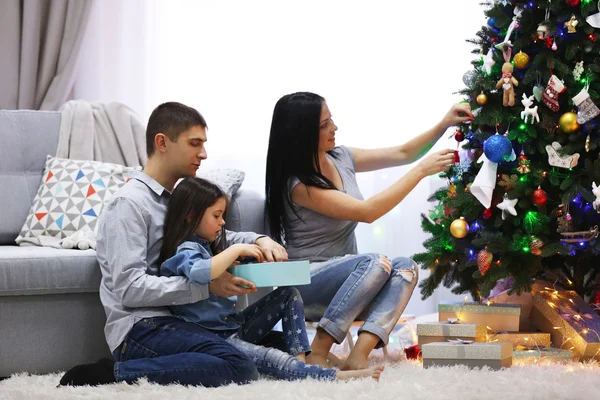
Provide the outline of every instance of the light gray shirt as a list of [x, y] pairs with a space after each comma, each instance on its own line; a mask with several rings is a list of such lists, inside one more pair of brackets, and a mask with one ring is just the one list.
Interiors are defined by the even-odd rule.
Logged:
[[[357, 226], [357, 222], [332, 218], [292, 203], [298, 216], [286, 205], [286, 211], [290, 221], [290, 228], [285, 231], [286, 247], [290, 260], [308, 260], [312, 262], [325, 261], [334, 257], [357, 253], [357, 245], [354, 231]], [[342, 146], [333, 148], [332, 152], [337, 158], [327, 154], [337, 168], [343, 183], [343, 192], [359, 200], [363, 200], [356, 179], [354, 155], [348, 147]], [[301, 183], [297, 177], [291, 177], [288, 182], [288, 187], [290, 193], [297, 184]]]
[[[208, 284], [203, 285], [191, 283], [186, 277], [178, 276], [166, 277], [158, 275], [158, 262], [163, 236], [163, 226], [170, 194], [164, 187], [143, 172], [136, 172], [130, 181], [115, 193], [100, 215], [97, 239], [97, 258], [100, 265], [102, 276], [99, 292], [106, 315], [105, 336], [111, 352], [115, 350], [122, 342], [135, 323], [144, 318], [171, 315], [167, 306], [192, 303], [209, 297]], [[227, 231], [228, 243], [255, 243], [258, 238], [264, 236], [253, 233], [236, 233]]]

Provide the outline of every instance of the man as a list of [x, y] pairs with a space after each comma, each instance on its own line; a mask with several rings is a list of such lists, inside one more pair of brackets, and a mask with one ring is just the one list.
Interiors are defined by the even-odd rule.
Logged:
[[[207, 298], [210, 293], [225, 297], [248, 294], [256, 290], [255, 284], [227, 273], [207, 285], [197, 285], [180, 276], [166, 277], [158, 276], [158, 259], [162, 243], [163, 225], [170, 193], [179, 179], [188, 176], [194, 176], [203, 159], [207, 157], [205, 147], [207, 126], [203, 117], [194, 109], [179, 103], [171, 102], [159, 105], [150, 116], [146, 133], [148, 160], [143, 172], [136, 173], [113, 197], [104, 209], [100, 217], [97, 241], [97, 256], [102, 273], [100, 295], [107, 317], [105, 336], [117, 362], [105, 359], [93, 364], [77, 366], [67, 372], [60, 381], [61, 385], [93, 385], [123, 381], [133, 382], [142, 376], [159, 384], [178, 383], [190, 385], [217, 386], [230, 383], [245, 383], [258, 378], [258, 373], [252, 360], [221, 338], [197, 325], [173, 317], [167, 307], [171, 305], [192, 303]], [[257, 243], [268, 261], [288, 259], [284, 248], [263, 234], [227, 232], [227, 237], [238, 243]]]

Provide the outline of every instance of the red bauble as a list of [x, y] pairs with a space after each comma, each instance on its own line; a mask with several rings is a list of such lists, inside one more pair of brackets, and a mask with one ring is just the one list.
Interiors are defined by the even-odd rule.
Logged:
[[405, 354], [407, 359], [412, 359], [417, 360], [421, 359], [421, 350], [418, 344], [414, 344], [404, 349]]
[[463, 132], [461, 131], [456, 131], [454, 137], [457, 142], [461, 142], [463, 141], [465, 137]]
[[575, 7], [579, 5], [580, 4], [580, 0], [566, 0], [567, 4], [572, 7]]
[[488, 208], [484, 210], [483, 215], [484, 219], [489, 219], [491, 218], [493, 214], [492, 213], [492, 209], [490, 208]]
[[533, 192], [532, 197], [532, 202], [536, 205], [540, 206], [546, 204], [547, 200], [548, 200], [546, 192], [540, 188], [539, 188]]

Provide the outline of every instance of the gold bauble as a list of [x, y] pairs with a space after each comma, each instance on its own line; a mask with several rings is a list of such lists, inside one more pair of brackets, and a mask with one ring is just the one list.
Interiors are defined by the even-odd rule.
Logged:
[[450, 231], [453, 236], [460, 239], [465, 237], [469, 232], [469, 226], [465, 219], [461, 216], [460, 218], [453, 221], [450, 226]]
[[541, 255], [544, 244], [543, 241], [535, 236], [531, 236], [530, 246], [530, 250], [531, 254], [538, 256]]
[[577, 114], [573, 112], [566, 112], [560, 117], [559, 122], [559, 127], [563, 132], [568, 134], [576, 132], [579, 128], [579, 124], [577, 122]]
[[513, 59], [514, 63], [514, 67], [518, 69], [524, 69], [528, 66], [529, 62], [529, 56], [525, 53], [521, 51], [518, 51], [520, 52], [516, 54]]
[[482, 93], [477, 96], [476, 100], [479, 105], [485, 105], [487, 102], [487, 95], [482, 92]]

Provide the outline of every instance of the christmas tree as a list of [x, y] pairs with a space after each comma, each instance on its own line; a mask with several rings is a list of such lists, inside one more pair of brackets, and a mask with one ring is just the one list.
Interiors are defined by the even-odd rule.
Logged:
[[463, 78], [466, 88], [460, 91], [470, 104], [475, 116], [471, 123], [459, 126], [454, 136], [459, 146], [454, 166], [440, 176], [448, 180], [448, 186], [436, 191], [429, 200], [437, 204], [428, 216], [422, 215], [422, 228], [433, 236], [424, 243], [425, 251], [414, 256], [415, 261], [432, 273], [420, 283], [422, 298], [429, 297], [441, 283], [456, 293], [470, 293], [476, 301], [487, 296], [500, 279], [511, 278], [513, 294], [529, 291], [535, 279], [545, 279], [572, 290], [589, 300], [600, 287], [600, 243], [597, 239], [600, 222], [600, 145], [599, 116], [600, 90], [600, 2], [589, 0], [516, 1], [500, 0], [483, 4], [488, 23], [469, 42], [475, 45], [473, 67]]

